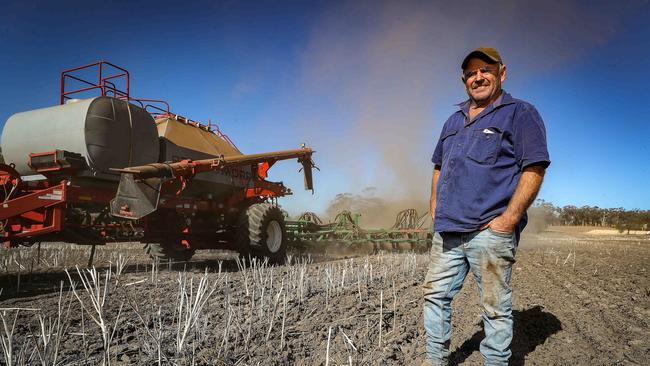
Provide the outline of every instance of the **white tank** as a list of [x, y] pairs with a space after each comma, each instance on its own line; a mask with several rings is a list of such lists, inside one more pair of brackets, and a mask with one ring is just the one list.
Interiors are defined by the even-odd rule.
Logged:
[[14, 114], [5, 123], [0, 142], [5, 162], [15, 164], [16, 170], [22, 175], [31, 175], [36, 174], [28, 165], [29, 153], [47, 152], [57, 150], [63, 150], [81, 154], [85, 159], [89, 169], [78, 173], [80, 175], [115, 180], [120, 176], [110, 172], [109, 168], [121, 168], [157, 162], [159, 154], [159, 143], [157, 129], [153, 119], [144, 109], [122, 100], [108, 97], [97, 97], [66, 104]]

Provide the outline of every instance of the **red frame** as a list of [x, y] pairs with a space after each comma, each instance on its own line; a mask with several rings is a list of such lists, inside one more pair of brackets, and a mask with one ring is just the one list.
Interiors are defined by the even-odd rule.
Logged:
[[64, 213], [66, 197], [66, 181], [62, 181], [60, 184], [47, 188], [33, 191], [4, 203], [3, 208], [0, 212], [0, 220], [6, 220], [5, 227], [6, 239], [26, 239], [34, 236], [38, 236], [61, 231], [64, 221]]
[[[0, 170], [1, 183], [8, 185], [18, 184], [16, 196], [3, 203], [0, 209], [0, 221], [4, 223], [4, 237], [0, 236], [0, 240], [7, 247], [16, 246], [27, 241], [38, 241], [43, 239], [32, 240], [33, 237], [59, 234], [66, 226], [65, 218], [67, 209], [81, 205], [90, 205], [98, 207], [107, 206], [116, 194], [117, 184], [101, 188], [94, 188], [77, 185], [67, 180], [56, 182], [49, 180], [21, 182], [13, 177], [14, 172]], [[235, 191], [221, 202], [177, 195], [177, 188], [173, 180], [163, 184], [158, 209], [171, 210], [182, 215], [193, 215], [200, 212], [211, 212], [215, 215], [227, 214], [234, 208], [238, 208], [243, 201], [261, 201], [268, 198], [274, 198], [292, 194], [282, 183], [267, 181], [255, 173], [252, 181], [254, 187], [244, 187]], [[103, 236], [117, 226], [110, 224], [94, 224], [85, 228], [89, 229], [101, 227]], [[149, 217], [145, 217], [138, 226], [146, 228]], [[57, 169], [49, 169], [45, 174], [54, 173]], [[46, 155], [51, 153], [37, 153], [33, 155]], [[210, 232], [209, 228], [205, 228], [205, 232]], [[63, 171], [65, 167], [57, 171]]]

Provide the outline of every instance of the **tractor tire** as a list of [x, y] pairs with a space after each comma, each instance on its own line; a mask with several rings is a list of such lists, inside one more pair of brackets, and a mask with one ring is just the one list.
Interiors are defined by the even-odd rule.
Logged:
[[396, 244], [397, 250], [403, 252], [412, 250], [413, 248], [412, 244], [408, 242], [401, 242]]
[[161, 243], [149, 243], [145, 245], [145, 252], [153, 259], [158, 259], [161, 261], [180, 261], [182, 262], [189, 261], [195, 253], [195, 249], [186, 248], [176, 241], [168, 241]]
[[394, 249], [393, 243], [389, 241], [384, 241], [380, 243], [380, 249], [387, 252], [392, 252]]
[[262, 259], [266, 257], [269, 259], [269, 263], [278, 264], [284, 263], [286, 258], [287, 242], [287, 237], [285, 227], [284, 216], [279, 207], [268, 203], [258, 203], [250, 206], [242, 213], [239, 219], [237, 227], [237, 246], [241, 257], [247, 260], [249, 256], [256, 257]]

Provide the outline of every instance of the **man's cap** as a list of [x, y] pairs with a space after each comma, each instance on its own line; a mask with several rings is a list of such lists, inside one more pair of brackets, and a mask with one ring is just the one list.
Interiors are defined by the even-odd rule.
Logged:
[[464, 59], [460, 67], [464, 70], [466, 67], [470, 59], [475, 57], [483, 59], [486, 61], [491, 61], [494, 63], [498, 63], [503, 64], [503, 62], [500, 55], [496, 49], [491, 47], [479, 47], [468, 54]]

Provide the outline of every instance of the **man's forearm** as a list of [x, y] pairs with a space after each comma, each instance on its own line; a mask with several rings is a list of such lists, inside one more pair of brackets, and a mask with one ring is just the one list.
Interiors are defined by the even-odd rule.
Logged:
[[436, 200], [437, 194], [437, 184], [439, 177], [440, 173], [440, 169], [437, 165], [433, 170], [432, 179], [431, 195], [430, 200], [430, 211], [431, 217], [435, 219]]
[[524, 168], [516, 189], [505, 211], [502, 215], [513, 225], [517, 224], [523, 215], [535, 199], [540, 189], [544, 177], [545, 169], [541, 166], [536, 165]]

